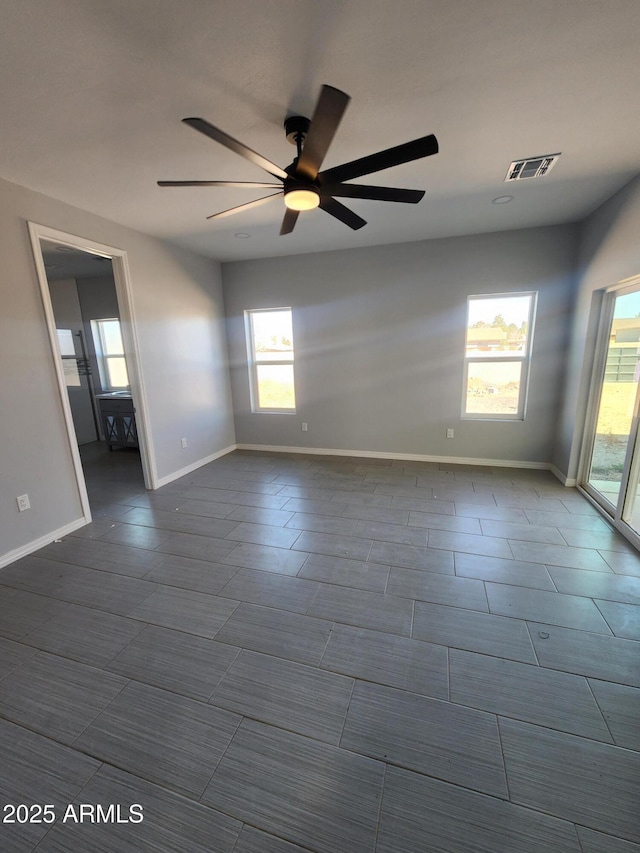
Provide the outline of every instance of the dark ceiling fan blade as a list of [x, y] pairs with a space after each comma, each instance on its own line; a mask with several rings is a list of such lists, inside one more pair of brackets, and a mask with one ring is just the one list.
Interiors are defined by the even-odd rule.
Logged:
[[275, 193], [267, 196], [214, 214], [206, 217], [208, 219], [219, 218], [237, 213], [241, 211], [256, 207], [266, 202], [272, 198], [283, 195], [283, 193]]
[[207, 186], [226, 187], [235, 187], [240, 188], [244, 187], [261, 188], [271, 188], [280, 189], [282, 184], [259, 182], [245, 182], [223, 181], [205, 181], [195, 180], [193, 181], [157, 181], [158, 186], [163, 187]]
[[288, 209], [286, 210], [281, 227], [280, 236], [290, 233], [293, 231], [299, 215], [299, 211]]
[[355, 160], [320, 173], [319, 177], [323, 183], [338, 183], [359, 177], [438, 153], [438, 143], [436, 137], [432, 134], [380, 152]]
[[310, 126], [296, 170], [296, 174], [311, 180], [315, 179], [350, 100], [349, 96], [336, 88], [323, 84], [311, 121]]
[[321, 185], [320, 189], [321, 193], [330, 196], [406, 203], [417, 204], [423, 197], [426, 191], [408, 189], [365, 185], [343, 184], [333, 184], [329, 185]]
[[278, 166], [206, 121], [200, 118], [193, 117], [183, 119], [183, 122], [226, 147], [263, 169], [273, 176], [284, 180], [289, 177], [287, 173]]
[[332, 198], [321, 198], [319, 206], [323, 210], [336, 218], [354, 230], [357, 230], [367, 224], [366, 221], [352, 211], [341, 203]]

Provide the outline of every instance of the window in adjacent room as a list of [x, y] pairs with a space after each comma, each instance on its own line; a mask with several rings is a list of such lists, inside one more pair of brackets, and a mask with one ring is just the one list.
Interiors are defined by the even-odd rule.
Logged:
[[536, 299], [536, 292], [471, 296], [468, 300], [464, 380], [463, 417], [473, 419], [524, 420]]
[[129, 382], [119, 319], [115, 318], [92, 320], [91, 325], [101, 382], [103, 391], [129, 389]]
[[292, 324], [292, 312], [290, 308], [245, 311], [252, 411], [257, 412], [295, 412], [294, 366], [294, 354]]

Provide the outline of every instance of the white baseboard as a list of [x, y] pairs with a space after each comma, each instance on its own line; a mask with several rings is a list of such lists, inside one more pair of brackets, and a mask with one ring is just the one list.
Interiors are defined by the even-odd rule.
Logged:
[[575, 488], [577, 484], [577, 478], [568, 478], [553, 463], [483, 458], [446, 456], [369, 451], [288, 446], [280, 446], [245, 444], [237, 444], [235, 448], [239, 450], [260, 451], [265, 452], [339, 456], [345, 456], [363, 458], [373, 458], [425, 462], [433, 462], [466, 465], [474, 465], [492, 467], [510, 467], [523, 469], [548, 470], [567, 488]]
[[238, 446], [234, 444], [217, 452], [199, 460], [181, 469], [163, 477], [157, 479], [155, 488], [159, 488], [182, 477], [227, 454], [235, 450]]
[[236, 450], [250, 450], [266, 452], [275, 452], [367, 458], [375, 458], [408, 461], [445, 463], [497, 467], [509, 467], [525, 469], [546, 470], [552, 469], [550, 463], [497, 459], [462, 457], [415, 454], [355, 450], [300, 447], [276, 446], [243, 444], [236, 444]]
[[62, 527], [12, 551], [0, 556], [0, 569], [40, 549], [53, 542], [66, 536], [89, 523], [85, 516]]
[[569, 478], [560, 471], [555, 465], [551, 464], [549, 467], [549, 469], [564, 486], [574, 488], [577, 486], [577, 478]]

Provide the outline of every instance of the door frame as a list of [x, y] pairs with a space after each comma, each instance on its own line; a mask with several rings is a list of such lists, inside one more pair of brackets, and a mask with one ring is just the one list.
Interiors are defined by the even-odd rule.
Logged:
[[620, 494], [615, 507], [588, 482], [593, 451], [598, 414], [609, 346], [609, 336], [617, 297], [640, 290], [640, 276], [635, 276], [594, 293], [600, 297], [596, 309], [599, 313], [591, 376], [578, 472], [577, 487], [605, 516], [610, 523], [636, 547], [640, 549], [640, 535], [624, 520], [629, 501], [628, 488], [633, 474], [637, 473], [640, 465], [640, 384], [637, 390], [621, 482]]
[[126, 251], [29, 221], [28, 228], [36, 267], [58, 389], [62, 406], [72, 460], [84, 517], [88, 524], [92, 519], [85, 479], [60, 357], [53, 306], [40, 241], [45, 240], [111, 259], [121, 323], [121, 327], [132, 398], [134, 403], [142, 469], [145, 487], [149, 489], [156, 489], [158, 480], [147, 413], [147, 402], [139, 355], [140, 351], [133, 305], [131, 281]]

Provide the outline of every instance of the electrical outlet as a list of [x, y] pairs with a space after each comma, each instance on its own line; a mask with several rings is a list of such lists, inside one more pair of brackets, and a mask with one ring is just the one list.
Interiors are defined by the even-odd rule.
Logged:
[[31, 508], [31, 506], [28, 494], [20, 495], [16, 499], [17, 504], [20, 512], [22, 512]]
[[447, 439], [453, 439], [454, 437], [454, 429], [452, 428], [448, 428], [446, 432], [446, 435]]
[[308, 425], [306, 422], [302, 422], [301, 427], [302, 431], [306, 432], [307, 430], [308, 432]]
[[185, 437], [184, 436], [181, 440], [181, 446], [183, 449], [187, 447], [187, 438]]

